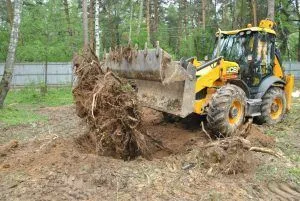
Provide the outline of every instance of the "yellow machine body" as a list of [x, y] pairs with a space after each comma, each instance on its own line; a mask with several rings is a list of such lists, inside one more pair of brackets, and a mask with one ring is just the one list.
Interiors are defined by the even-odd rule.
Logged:
[[[225, 58], [219, 57], [207, 62], [201, 62], [194, 58], [182, 61], [172, 61], [171, 56], [157, 45], [157, 49], [146, 49], [142, 50], [132, 49], [132, 57], [130, 61], [124, 57], [120, 60], [115, 60], [113, 51], [105, 55], [105, 61], [104, 70], [110, 70], [116, 73], [120, 76], [134, 81], [137, 88], [137, 95], [142, 105], [148, 107], [164, 112], [179, 116], [184, 117], [192, 113], [201, 114], [206, 114], [209, 103], [212, 97], [218, 89], [235, 80], [242, 79], [240, 78], [243, 68], [238, 63]], [[271, 75], [273, 80], [278, 80], [274, 84], [283, 88], [286, 96], [286, 106], [288, 110], [291, 108], [291, 95], [294, 84], [294, 76], [285, 74], [278, 58], [274, 56], [274, 64]], [[259, 27], [253, 27], [250, 25], [244, 29], [229, 31], [220, 31], [216, 33], [218, 40], [223, 36], [238, 36], [241, 34], [264, 33], [261, 35], [269, 35], [275, 38], [276, 34], [273, 28], [277, 25], [272, 21], [267, 19], [260, 22]], [[249, 78], [254, 86], [256, 83], [258, 88], [261, 80], [254, 76]], [[262, 42], [259, 50], [262, 55], [267, 51], [266, 43]], [[252, 55], [240, 55], [246, 60], [251, 60]], [[250, 40], [249, 45], [253, 49], [254, 40]], [[261, 70], [264, 73], [263, 65], [265, 61], [262, 61]], [[260, 94], [261, 94], [269, 89], [265, 88]], [[122, 55], [122, 50], [117, 55]], [[253, 99], [260, 99], [260, 97]]]
[[[226, 84], [228, 80], [236, 78], [238, 74], [240, 69], [238, 64], [234, 62], [226, 61], [222, 59], [220, 62], [212, 64], [208, 67], [196, 73], [197, 80], [195, 86], [195, 94], [202, 90], [206, 88], [207, 90], [206, 96], [199, 100], [196, 100], [194, 104], [194, 112], [198, 114], [205, 114], [205, 108], [208, 104], [212, 96], [216, 91], [217, 88]], [[289, 110], [291, 109], [292, 99], [291, 95], [294, 87], [294, 75], [285, 75], [282, 67], [280, 64], [279, 59], [275, 55], [274, 60], [273, 75], [277, 77], [281, 80], [285, 82], [284, 88], [286, 99], [286, 109]], [[263, 32], [271, 34], [276, 35], [274, 28], [277, 24], [271, 20], [267, 19], [265, 20], [261, 20], [259, 27], [253, 27], [249, 24], [248, 28], [229, 31], [220, 31], [216, 33], [217, 38], [220, 33], [228, 35], [235, 35], [239, 33], [244, 31], [259, 32]]]
[[295, 79], [294, 75], [286, 75], [285, 78], [286, 84], [284, 88], [285, 93], [286, 97], [287, 105], [287, 110], [289, 111], [291, 109], [292, 101], [292, 94], [294, 87], [294, 79]]
[[222, 60], [220, 60], [219, 64], [215, 63], [210, 65], [209, 67], [199, 71], [196, 74], [197, 80], [195, 86], [195, 94], [206, 88], [208, 88], [205, 98], [198, 100], [195, 101], [194, 106], [194, 112], [198, 114], [202, 114], [205, 112], [205, 108], [207, 105], [212, 95], [216, 90], [216, 88], [217, 88], [225, 84], [226, 84], [227, 79], [233, 79], [237, 77], [239, 71], [239, 67], [237, 63], [233, 62], [226, 61]]

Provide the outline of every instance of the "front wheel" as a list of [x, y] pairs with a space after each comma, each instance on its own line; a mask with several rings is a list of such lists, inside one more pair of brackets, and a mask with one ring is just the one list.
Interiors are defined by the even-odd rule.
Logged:
[[230, 135], [236, 131], [236, 129], [244, 123], [245, 112], [246, 98], [245, 92], [239, 87], [235, 85], [228, 84], [217, 90], [217, 91], [212, 97], [207, 110], [207, 119], [209, 126], [213, 132], [217, 137], [223, 136], [225, 137]]
[[279, 122], [282, 121], [285, 115], [286, 111], [286, 99], [284, 91], [281, 88], [277, 87], [271, 87], [265, 94], [262, 98], [261, 114], [262, 115], [256, 118], [257, 122], [261, 124], [265, 123], [270, 124], [274, 124]]

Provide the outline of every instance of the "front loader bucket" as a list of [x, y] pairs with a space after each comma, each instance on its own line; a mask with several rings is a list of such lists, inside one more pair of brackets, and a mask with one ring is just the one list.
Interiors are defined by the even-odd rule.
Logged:
[[194, 89], [195, 81], [195, 68], [190, 64], [186, 69], [181, 66], [179, 62], [175, 61], [172, 61], [170, 55], [160, 48], [153, 49], [137, 50], [129, 48], [126, 48], [113, 51], [106, 55], [103, 70], [106, 71], [111, 70], [120, 76], [135, 82], [137, 89], [137, 96], [142, 105], [148, 107], [179, 116], [184, 117], [193, 112], [193, 104], [195, 97]]

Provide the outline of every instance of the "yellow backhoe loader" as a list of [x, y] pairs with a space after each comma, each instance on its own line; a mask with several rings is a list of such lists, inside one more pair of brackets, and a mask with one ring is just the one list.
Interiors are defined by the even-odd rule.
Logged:
[[160, 48], [158, 44], [156, 49], [148, 49], [140, 50], [134, 49], [123, 54], [121, 49], [121, 58], [116, 58], [116, 52], [112, 51], [105, 55], [105, 61], [104, 70], [110, 70], [121, 76], [134, 81], [139, 99], [143, 105], [161, 111], [181, 117], [185, 117], [192, 113], [206, 116], [210, 128], [216, 135], [228, 136], [244, 123], [246, 118], [254, 118], [260, 123], [274, 124], [281, 121], [291, 106], [291, 95], [294, 84], [294, 76], [285, 74], [278, 51], [275, 45], [276, 32], [273, 28], [277, 25], [272, 21], [268, 19], [261, 21], [258, 28], [250, 25], [242, 30], [224, 31], [219, 30], [216, 34], [216, 46], [213, 53], [212, 60], [201, 63], [195, 58], [178, 61], [172, 61], [170, 55]]

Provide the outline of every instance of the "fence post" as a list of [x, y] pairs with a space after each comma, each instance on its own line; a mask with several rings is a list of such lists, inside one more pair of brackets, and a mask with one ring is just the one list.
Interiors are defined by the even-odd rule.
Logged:
[[44, 81], [43, 86], [40, 86], [40, 91], [43, 96], [47, 93], [47, 87], [48, 79], [47, 81], [48, 76], [47, 78], [48, 70], [48, 65], [47, 56], [46, 59], [44, 67]]
[[71, 88], [73, 88], [74, 77], [73, 66], [73, 62], [71, 62], [71, 67], [70, 65], [71, 71]]
[[48, 79], [48, 62], [46, 59], [45, 66], [45, 86], [47, 89]]

